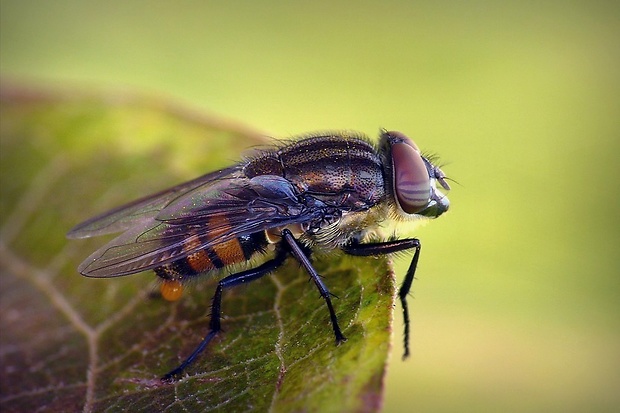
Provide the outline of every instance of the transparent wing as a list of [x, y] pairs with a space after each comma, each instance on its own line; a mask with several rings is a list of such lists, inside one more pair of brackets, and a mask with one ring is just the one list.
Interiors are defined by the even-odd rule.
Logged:
[[299, 196], [291, 183], [282, 177], [266, 175], [253, 178], [243, 178], [212, 180], [208, 185], [201, 185], [182, 193], [171, 200], [166, 198], [168, 203], [153, 216], [137, 220], [122, 234], [89, 256], [77, 269], [83, 274], [92, 277], [110, 277], [126, 275], [154, 268], [179, 259], [199, 250], [224, 242], [233, 238], [294, 223], [301, 224], [314, 220], [321, 212], [315, 201], [310, 208], [306, 200]]
[[176, 198], [189, 191], [202, 187], [208, 186], [219, 180], [234, 177], [240, 167], [232, 167], [223, 170], [205, 175], [192, 180], [121, 206], [94, 217], [77, 225], [67, 233], [67, 238], [86, 238], [124, 231], [137, 225], [149, 225], [150, 221], [167, 205]]

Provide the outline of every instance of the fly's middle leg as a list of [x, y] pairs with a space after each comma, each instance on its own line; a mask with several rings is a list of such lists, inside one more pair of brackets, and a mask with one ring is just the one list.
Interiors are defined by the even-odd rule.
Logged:
[[282, 232], [282, 237], [287, 246], [290, 250], [290, 252], [300, 263], [307, 271], [317, 287], [321, 295], [325, 301], [328, 308], [332, 325], [337, 345], [346, 340], [346, 338], [339, 327], [337, 317], [331, 301], [331, 295], [327, 287], [323, 282], [320, 275], [318, 273], [314, 268], [308, 257], [292, 234], [290, 230], [284, 229]]

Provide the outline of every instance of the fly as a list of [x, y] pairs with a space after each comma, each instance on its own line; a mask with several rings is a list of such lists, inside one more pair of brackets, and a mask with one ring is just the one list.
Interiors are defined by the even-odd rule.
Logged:
[[313, 266], [310, 257], [312, 251], [340, 249], [347, 254], [358, 256], [374, 256], [414, 249], [412, 260], [399, 291], [405, 324], [404, 357], [409, 355], [409, 316], [407, 302], [420, 254], [421, 242], [415, 238], [368, 242], [365, 237], [385, 219], [406, 220], [438, 217], [449, 209], [449, 199], [437, 188], [450, 189], [443, 171], [422, 154], [413, 141], [400, 132], [382, 130], [378, 147], [362, 134], [351, 132], [334, 132], [301, 136], [299, 140], [262, 149], [238, 164], [209, 174], [114, 209], [77, 225], [68, 234], [68, 238], [84, 238], [119, 232], [123, 233], [89, 256], [77, 269], [83, 276], [98, 278], [118, 277], [152, 269], [161, 280], [161, 294], [167, 300], [181, 298], [184, 281], [264, 255], [261, 265], [223, 277], [218, 283], [212, 302], [209, 330], [199, 345], [180, 365], [163, 376], [162, 380], [169, 381], [180, 375], [197, 357], [221, 330], [221, 307], [223, 290], [261, 278], [279, 268], [289, 256], [294, 257], [309, 274], [326, 304], [337, 345], [346, 339], [339, 326], [329, 290]]

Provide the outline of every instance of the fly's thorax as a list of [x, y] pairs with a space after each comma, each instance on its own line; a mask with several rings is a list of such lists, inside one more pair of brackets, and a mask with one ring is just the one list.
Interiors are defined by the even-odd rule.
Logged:
[[[345, 139], [328, 136], [322, 136], [305, 140], [296, 145], [292, 145], [282, 150], [280, 154], [285, 170], [285, 174], [299, 185], [303, 185], [307, 192], [322, 195], [322, 201], [341, 206], [358, 208], [368, 204], [373, 205], [380, 200], [384, 192], [384, 182], [380, 159], [371, 143], [359, 138], [351, 138]], [[324, 199], [330, 196], [334, 199]]]
[[381, 160], [376, 150], [370, 142], [358, 135], [344, 136], [340, 135], [336, 136], [326, 134], [310, 137], [284, 146], [276, 151], [264, 152], [252, 159], [248, 160], [243, 170], [247, 177], [251, 178], [258, 175], [275, 175], [284, 177], [296, 187], [299, 193], [311, 194], [327, 204], [352, 209], [362, 209], [371, 207], [383, 198], [385, 191], [384, 178]]

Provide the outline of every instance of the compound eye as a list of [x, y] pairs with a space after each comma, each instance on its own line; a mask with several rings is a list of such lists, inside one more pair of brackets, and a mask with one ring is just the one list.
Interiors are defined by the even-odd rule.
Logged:
[[392, 162], [393, 166], [394, 186], [395, 195], [400, 206], [405, 213], [410, 214], [414, 214], [422, 210], [427, 207], [430, 200], [431, 186], [431, 182], [427, 168], [420, 154], [415, 148], [404, 142], [392, 143], [391, 150]]

